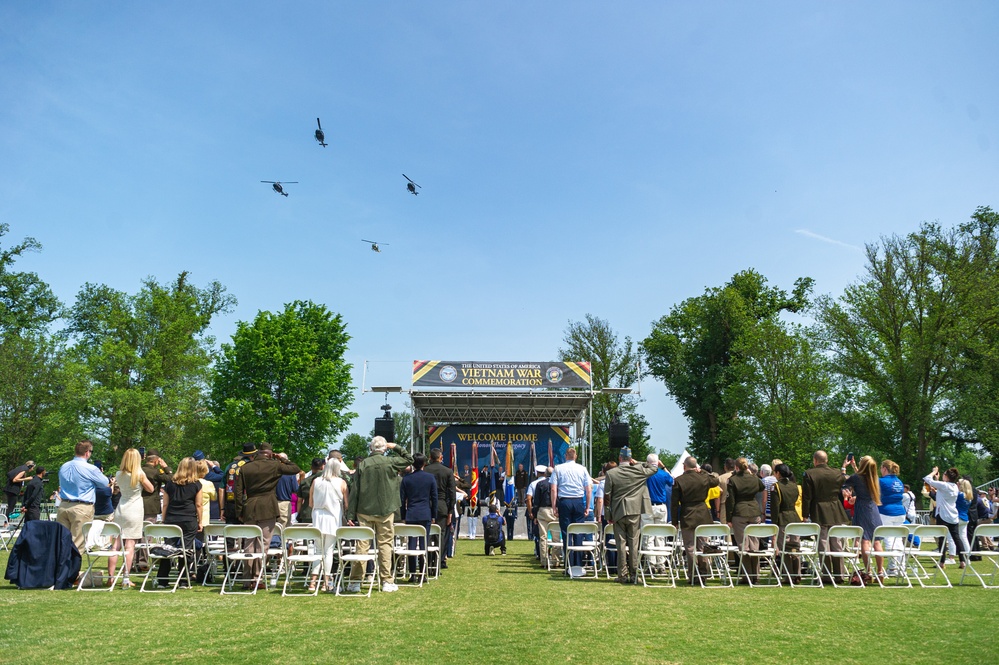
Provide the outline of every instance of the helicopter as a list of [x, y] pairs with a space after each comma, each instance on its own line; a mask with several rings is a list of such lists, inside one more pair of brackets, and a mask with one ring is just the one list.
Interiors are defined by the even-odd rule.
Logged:
[[315, 132], [315, 138], [323, 148], [328, 146], [324, 141], [325, 140], [324, 133], [321, 127], [321, 123], [319, 118], [317, 116], [317, 124], [318, 128]]
[[422, 187], [416, 183], [404, 174], [402, 174], [404, 178], [408, 181], [407, 190], [414, 195], [418, 195], [417, 189]]
[[[380, 253], [381, 251], [380, 247], [379, 242], [362, 239], [362, 242], [370, 243], [372, 251]], [[390, 245], [387, 243], [382, 243], [386, 246]]]
[[[289, 194], [285, 192], [280, 181], [259, 181], [262, 183], [272, 184], [272, 189], [279, 194], [280, 194], [288, 198]], [[284, 184], [298, 184], [298, 181], [289, 181]]]

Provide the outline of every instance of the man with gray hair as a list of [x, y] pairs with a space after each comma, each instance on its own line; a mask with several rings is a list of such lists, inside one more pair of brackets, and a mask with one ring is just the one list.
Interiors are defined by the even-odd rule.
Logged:
[[[651, 511], [642, 515], [642, 524], [667, 524], [669, 520], [669, 507], [673, 490], [674, 480], [668, 471], [661, 467], [658, 455], [651, 452], [647, 457], [646, 463], [656, 471], [646, 481], [651, 503]], [[658, 573], [665, 573], [665, 557], [653, 557], [652, 563]], [[654, 547], [665, 548], [666, 544], [665, 538], [658, 537], [653, 540]]]
[[653, 464], [651, 459], [640, 466], [633, 460], [629, 447], [621, 447], [618, 466], [606, 471], [604, 491], [609, 507], [609, 523], [613, 524], [618, 551], [618, 575], [615, 581], [625, 584], [635, 584], [639, 567], [640, 539], [640, 528], [641, 516], [652, 511], [646, 480], [660, 468], [657, 455]]
[[[392, 563], [394, 535], [394, 515], [401, 505], [399, 473], [415, 461], [406, 449], [377, 435], [369, 444], [370, 454], [356, 466], [348, 504], [347, 519], [352, 526], [356, 523], [373, 529], [377, 546], [379, 572], [382, 592], [395, 592], [398, 588], [394, 582]], [[359, 592], [364, 566], [356, 562], [352, 564], [348, 592]], [[362, 552], [368, 550], [368, 544], [366, 540], [358, 545]]]

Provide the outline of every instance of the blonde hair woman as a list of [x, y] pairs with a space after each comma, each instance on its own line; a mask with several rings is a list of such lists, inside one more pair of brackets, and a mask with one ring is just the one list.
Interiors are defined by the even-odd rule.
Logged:
[[[323, 572], [325, 578], [329, 579], [333, 559], [336, 531], [342, 524], [348, 505], [348, 488], [346, 483], [341, 477], [342, 463], [334, 458], [329, 458], [326, 464], [321, 477], [315, 479], [310, 487], [309, 504], [312, 508], [312, 516], [313, 526], [319, 529], [323, 535], [324, 551]], [[318, 566], [313, 569], [310, 590], [315, 588], [317, 582]]]
[[[136, 585], [128, 579], [134, 557], [135, 543], [142, 538], [144, 510], [141, 491], [152, 492], [154, 488], [141, 468], [141, 458], [136, 448], [129, 448], [124, 454], [115, 478], [115, 483], [122, 496], [114, 513], [113, 521], [121, 527], [125, 550], [124, 563], [125, 568], [122, 585], [123, 588], [132, 588]], [[118, 557], [110, 557], [108, 564], [110, 578], [114, 578]]]
[[[884, 551], [880, 542], [874, 542], [873, 533], [877, 526], [881, 526], [882, 522], [878, 508], [881, 503], [880, 486], [878, 475], [878, 465], [871, 456], [863, 456], [858, 467], [855, 458], [846, 463], [854, 467], [855, 473], [848, 478], [843, 485], [844, 489], [850, 488], [855, 498], [852, 524], [863, 528], [862, 547], [862, 555], [865, 571], [870, 573], [870, 552], [873, 544], [874, 551]], [[877, 557], [877, 574], [884, 577], [883, 557]]]
[[205, 460], [200, 460], [196, 462], [198, 466], [198, 478], [202, 486], [201, 523], [202, 527], [210, 523], [211, 505], [217, 498], [217, 494], [215, 486], [212, 482], [205, 480], [205, 476], [209, 473], [210, 469], [208, 462]]
[[[961, 478], [957, 483], [959, 492], [956, 498], [956, 507], [959, 515], [958, 530], [958, 534], [965, 553], [971, 552], [968, 535], [969, 521], [969, 509], [975, 498], [974, 488], [967, 478]], [[952, 554], [956, 553], [956, 543], [952, 543], [948, 542], [948, 552]], [[961, 568], [965, 565], [963, 558], [961, 562]]]
[[[198, 463], [191, 457], [184, 457], [172, 479], [163, 485], [163, 509], [162, 520], [164, 524], [174, 524], [182, 529], [182, 539], [170, 539], [172, 544], [190, 551], [189, 561], [193, 560], [194, 543], [197, 532], [202, 531], [202, 509], [203, 501], [202, 486], [199, 475]], [[160, 586], [166, 586], [171, 566], [171, 558], [161, 559], [160, 567], [157, 576]]]

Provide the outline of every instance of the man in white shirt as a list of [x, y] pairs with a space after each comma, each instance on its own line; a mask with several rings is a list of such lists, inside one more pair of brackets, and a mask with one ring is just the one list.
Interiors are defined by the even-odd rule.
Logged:
[[[563, 547], [567, 544], [567, 529], [569, 524], [584, 522], [589, 513], [592, 493], [592, 485], [590, 475], [584, 467], [576, 462], [576, 449], [570, 448], [565, 455], [567, 461], [555, 467], [551, 480], [551, 496], [555, 516], [559, 521]], [[582, 566], [582, 552], [574, 552], [568, 565], [575, 566]]]

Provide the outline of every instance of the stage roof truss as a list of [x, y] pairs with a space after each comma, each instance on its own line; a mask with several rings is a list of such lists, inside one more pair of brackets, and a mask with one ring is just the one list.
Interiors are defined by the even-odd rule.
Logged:
[[588, 391], [537, 391], [533, 392], [467, 391], [437, 391], [413, 390], [410, 394], [414, 411], [423, 423], [430, 425], [469, 423], [491, 424], [508, 423], [568, 425], [575, 425], [579, 430], [585, 420], [592, 398], [592, 393]]

